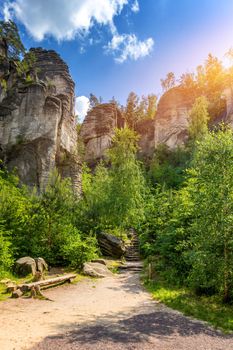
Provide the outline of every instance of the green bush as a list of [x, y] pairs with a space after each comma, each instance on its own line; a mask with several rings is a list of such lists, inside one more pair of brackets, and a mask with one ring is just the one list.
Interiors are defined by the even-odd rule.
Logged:
[[66, 260], [72, 267], [77, 268], [81, 268], [84, 262], [97, 258], [98, 249], [97, 246], [97, 242], [96, 237], [92, 235], [88, 236], [85, 239], [76, 229], [76, 232], [74, 232], [69, 236], [67, 238], [62, 248], [62, 252]]
[[9, 236], [10, 236], [9, 232], [5, 232], [0, 228], [0, 277], [4, 275], [4, 272], [9, 271], [9, 270], [13, 264], [14, 259], [13, 261], [12, 247]]

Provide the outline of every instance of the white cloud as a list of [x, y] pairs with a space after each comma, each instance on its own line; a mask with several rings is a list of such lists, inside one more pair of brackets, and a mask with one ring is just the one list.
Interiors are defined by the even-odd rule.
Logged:
[[78, 96], [77, 98], [76, 96], [75, 107], [75, 113], [78, 117], [79, 121], [83, 121], [90, 107], [90, 103], [89, 98], [88, 98], [85, 96]]
[[140, 9], [138, 0], [135, 0], [131, 7], [131, 10], [135, 13], [139, 12]]
[[113, 18], [121, 12], [124, 6], [128, 4], [128, 0], [45, 0], [12, 0], [8, 1], [5, 1], [3, 14], [5, 15], [5, 19], [8, 20], [11, 13], [11, 17], [15, 17], [24, 24], [30, 34], [38, 41], [43, 40], [46, 35], [51, 35], [58, 40], [68, 40], [72, 39], [80, 32], [87, 32], [93, 25], [95, 23], [106, 25], [112, 24]]
[[[154, 43], [153, 39], [149, 38], [144, 41], [140, 41], [135, 34], [119, 34], [117, 28], [114, 23], [114, 17], [120, 14], [125, 6], [129, 6], [132, 12], [139, 12], [139, 4], [138, 0], [3, 0], [3, 14], [6, 21], [11, 18], [15, 18], [22, 23], [35, 40], [39, 41], [43, 40], [46, 36], [52, 36], [59, 41], [64, 40], [73, 40], [78, 34], [80, 38], [86, 38], [85, 34], [89, 33], [95, 24], [104, 25], [109, 27], [112, 37], [111, 41], [104, 48], [115, 57], [115, 62], [122, 63], [129, 59], [135, 60], [147, 56], [152, 51]], [[80, 49], [80, 53], [84, 53], [86, 45], [82, 45]], [[90, 38], [87, 44], [92, 45], [96, 41]]]
[[118, 35], [120, 34], [115, 34], [112, 39], [108, 44], [106, 48], [107, 53], [113, 54], [115, 57], [115, 62], [122, 63], [129, 59], [135, 60], [135, 61], [148, 55], [153, 51], [154, 41], [151, 37], [141, 42], [134, 34], [126, 34]]

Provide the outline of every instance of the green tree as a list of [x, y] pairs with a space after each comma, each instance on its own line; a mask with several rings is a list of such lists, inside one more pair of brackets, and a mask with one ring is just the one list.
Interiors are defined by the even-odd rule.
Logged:
[[190, 244], [192, 248], [187, 255], [187, 257], [192, 268], [189, 279], [193, 286], [200, 290], [209, 290], [223, 295], [223, 298], [226, 302], [233, 299], [233, 235], [232, 237], [233, 226], [233, 134], [231, 130], [222, 130], [218, 132], [206, 134], [203, 140], [198, 144], [194, 159], [193, 167], [190, 171], [190, 177], [187, 188], [194, 204], [194, 214], [190, 238]]
[[94, 94], [90, 93], [89, 99], [90, 103], [90, 108], [93, 108], [97, 106], [101, 103], [99, 100]]
[[[11, 243], [11, 250], [14, 258], [18, 257], [22, 254], [28, 253], [30, 245], [27, 235], [29, 226], [30, 218], [31, 202], [29, 194], [25, 187], [19, 187], [19, 179], [14, 175], [9, 173], [5, 170], [0, 170], [0, 229], [2, 234], [3, 240], [5, 239]], [[3, 235], [5, 231], [6, 235]]]
[[128, 127], [130, 128], [134, 128], [136, 123], [140, 118], [140, 114], [139, 116], [140, 111], [139, 106], [139, 98], [134, 92], [130, 92], [128, 96], [125, 111], [124, 116]]
[[114, 223], [118, 226], [132, 226], [143, 216], [143, 199], [145, 188], [145, 184], [144, 179], [139, 162], [136, 160], [137, 146], [137, 142], [138, 138], [134, 132], [127, 128], [117, 130], [113, 139], [111, 148], [109, 149], [108, 154], [111, 166], [110, 171], [111, 182], [109, 198], [109, 206], [111, 209], [109, 216]]
[[147, 96], [148, 104], [147, 110], [146, 112], [146, 116], [148, 119], [152, 119], [155, 118], [157, 106], [157, 96], [154, 94], [150, 94]]
[[89, 172], [85, 172], [83, 180], [83, 187], [84, 199], [86, 203], [85, 215], [89, 224], [92, 224], [92, 228], [96, 230], [106, 228], [127, 227], [132, 226], [139, 221], [143, 213], [143, 199], [145, 187], [144, 179], [139, 162], [136, 160], [137, 144], [137, 137], [132, 130], [127, 128], [116, 130], [112, 145], [107, 154], [107, 166], [102, 162], [97, 167], [93, 175]]
[[185, 171], [189, 163], [191, 155], [188, 149], [179, 147], [174, 150], [170, 149], [166, 144], [162, 144], [157, 147], [154, 153], [153, 157], [150, 163], [149, 168], [148, 174], [153, 186], [158, 185], [158, 184], [167, 188], [180, 188], [185, 180]]
[[189, 127], [189, 134], [191, 139], [194, 140], [199, 139], [207, 133], [208, 129], [208, 122], [209, 118], [208, 107], [208, 102], [204, 96], [201, 96], [196, 99], [193, 106], [190, 114]]
[[161, 85], [164, 92], [165, 90], [165, 92], [174, 87], [176, 83], [176, 79], [175, 76], [173, 72], [169, 72], [166, 77], [165, 79], [161, 79]]
[[1, 53], [5, 56], [3, 57], [14, 60], [19, 60], [21, 55], [23, 56], [25, 53], [25, 48], [20, 38], [17, 26], [14, 22], [10, 20], [11, 21], [0, 21], [0, 43], [2, 47], [3, 52]]

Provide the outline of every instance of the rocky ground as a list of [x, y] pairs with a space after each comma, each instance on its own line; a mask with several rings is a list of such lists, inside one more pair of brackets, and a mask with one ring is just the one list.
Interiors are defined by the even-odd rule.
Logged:
[[233, 336], [225, 336], [209, 327], [204, 323], [190, 319], [152, 300], [150, 296], [142, 287], [139, 281], [138, 273], [132, 272], [125, 272], [121, 274], [97, 280], [85, 279], [74, 285], [66, 285], [48, 290], [44, 294], [52, 301], [46, 300], [19, 299], [5, 301], [0, 304], [0, 350], [42, 350], [101, 349], [131, 349], [188, 350], [233, 350]]

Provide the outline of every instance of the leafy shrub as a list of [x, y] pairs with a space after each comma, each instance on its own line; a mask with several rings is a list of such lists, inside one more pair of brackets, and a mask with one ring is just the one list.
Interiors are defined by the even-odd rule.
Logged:
[[66, 241], [63, 246], [62, 248], [62, 252], [66, 260], [72, 267], [77, 268], [81, 268], [84, 262], [89, 261], [96, 258], [97, 256], [98, 249], [97, 248], [97, 242], [96, 237], [92, 235], [88, 236], [85, 239], [76, 229], [76, 232], [67, 237]]
[[4, 272], [10, 269], [13, 264], [12, 247], [9, 236], [9, 232], [4, 232], [0, 226], [0, 276], [4, 274]]

